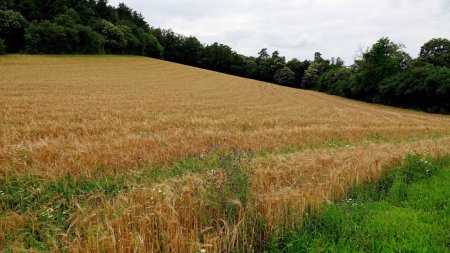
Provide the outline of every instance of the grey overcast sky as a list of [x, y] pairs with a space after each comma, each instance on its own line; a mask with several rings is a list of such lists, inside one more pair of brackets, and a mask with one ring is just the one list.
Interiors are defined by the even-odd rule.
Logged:
[[142, 13], [146, 20], [152, 27], [171, 28], [176, 32], [187, 36], [194, 35], [203, 43], [210, 44], [216, 41], [230, 46], [238, 53], [255, 56], [261, 48], [268, 48], [269, 53], [276, 50], [288, 58], [312, 59], [314, 52], [320, 51], [325, 58], [340, 56], [347, 64], [351, 64], [360, 51], [370, 46], [381, 37], [386, 36], [396, 43], [403, 43], [406, 47], [406, 51], [414, 57], [418, 55], [420, 46], [430, 39], [438, 37], [450, 38], [450, 0], [259, 0], [206, 0], [202, 1], [180, 0], [109, 0], [110, 5], [117, 6], [119, 2], [123, 2], [135, 10]]

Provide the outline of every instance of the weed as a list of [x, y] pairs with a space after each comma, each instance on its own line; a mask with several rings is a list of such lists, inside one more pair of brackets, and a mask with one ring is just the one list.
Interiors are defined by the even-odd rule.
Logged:
[[254, 156], [253, 152], [249, 151], [243, 152], [239, 152], [236, 148], [232, 148], [231, 151], [215, 151], [214, 154], [217, 160], [217, 168], [211, 170], [208, 174], [206, 182], [209, 202], [209, 206], [219, 215], [226, 218], [232, 222], [236, 221], [237, 214], [242, 208], [246, 209], [249, 199], [249, 195], [252, 171], [251, 162]]

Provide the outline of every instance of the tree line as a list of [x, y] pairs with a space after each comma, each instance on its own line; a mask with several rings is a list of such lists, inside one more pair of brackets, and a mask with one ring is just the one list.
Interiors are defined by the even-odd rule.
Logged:
[[295, 58], [289, 61], [277, 51], [270, 53], [265, 48], [260, 50], [256, 57], [239, 54], [227, 45], [216, 43], [205, 45], [193, 36], [184, 36], [171, 30], [151, 27], [144, 19], [142, 15], [122, 3], [115, 7], [108, 4], [107, 0], [0, 0], [0, 53], [63, 54], [127, 54], [147, 56], [244, 77], [250, 78], [296, 88], [311, 89], [331, 94], [374, 103], [378, 103], [439, 113], [450, 113], [450, 40], [443, 38], [431, 39], [422, 46], [418, 58], [413, 58], [405, 52], [402, 44], [394, 43], [388, 38], [382, 38], [363, 52], [349, 67], [339, 58], [324, 59], [319, 51], [314, 54], [314, 60], [299, 60]]

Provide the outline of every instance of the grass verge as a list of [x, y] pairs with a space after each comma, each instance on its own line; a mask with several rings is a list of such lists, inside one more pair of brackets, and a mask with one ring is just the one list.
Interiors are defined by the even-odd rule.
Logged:
[[344, 201], [328, 205], [318, 213], [306, 217], [302, 228], [276, 235], [268, 247], [267, 252], [450, 252], [450, 156], [437, 160], [429, 158], [422, 158], [420, 154], [408, 155], [405, 165], [388, 171], [385, 177], [377, 182], [372, 181], [363, 186], [355, 187]]

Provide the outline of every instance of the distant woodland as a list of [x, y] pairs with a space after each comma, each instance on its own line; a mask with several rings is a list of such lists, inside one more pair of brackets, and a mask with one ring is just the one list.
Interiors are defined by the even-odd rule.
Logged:
[[420, 110], [437, 113], [450, 113], [450, 41], [445, 38], [432, 38], [422, 46], [419, 54], [415, 59], [404, 51], [404, 46], [385, 37], [381, 38], [363, 52], [351, 65], [347, 65], [339, 58], [323, 59], [320, 52], [314, 52], [314, 60], [300, 60], [295, 58], [289, 61], [277, 51], [269, 53], [265, 48], [260, 50], [256, 57], [241, 55], [228, 46], [218, 43], [206, 45], [193, 36], [185, 36], [168, 29], [155, 28], [149, 25], [141, 14], [122, 3], [117, 7], [110, 6], [106, 0], [0, 0], [0, 54], [20, 53], [33, 54], [126, 54], [147, 56], [244, 77], [250, 78], [296, 88], [311, 89], [358, 100]]

